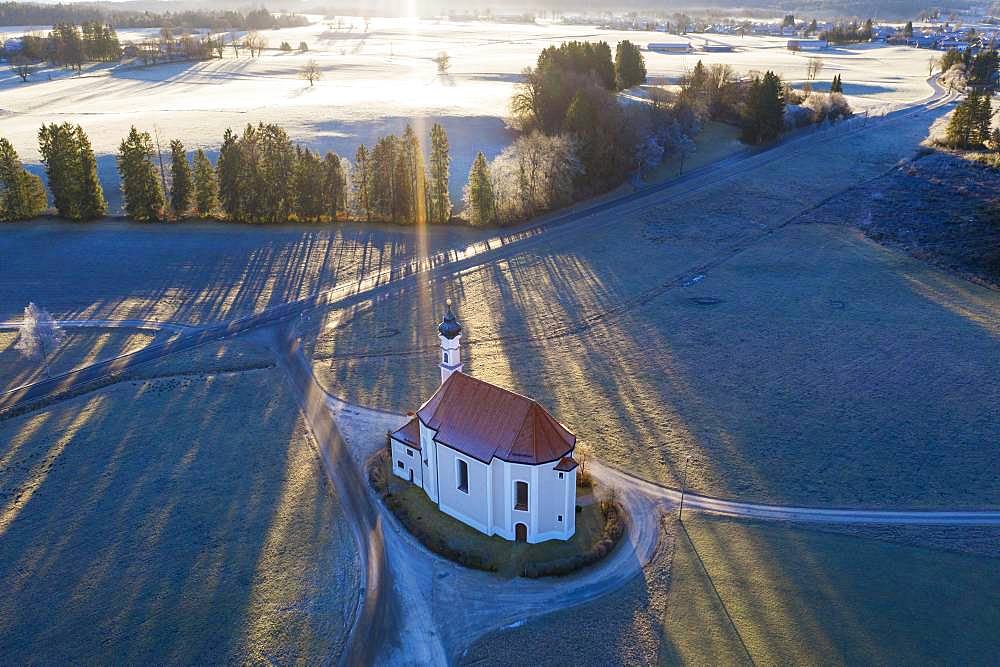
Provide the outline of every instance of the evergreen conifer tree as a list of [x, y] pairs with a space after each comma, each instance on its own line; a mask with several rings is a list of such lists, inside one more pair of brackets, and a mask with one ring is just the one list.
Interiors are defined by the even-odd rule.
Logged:
[[105, 215], [107, 208], [107, 204], [98, 174], [96, 157], [89, 139], [82, 127], [77, 125], [74, 132], [77, 161], [79, 166], [78, 202], [79, 219], [83, 221], [95, 220]]
[[778, 136], [783, 128], [785, 107], [784, 88], [779, 77], [769, 70], [763, 77], [755, 77], [750, 85], [743, 115], [743, 139], [746, 143], [757, 144], [772, 140]]
[[31, 219], [40, 215], [48, 207], [47, 196], [41, 179], [25, 170], [12, 144], [5, 139], [0, 138], [0, 222]]
[[466, 189], [466, 202], [469, 210], [470, 222], [474, 225], [489, 225], [495, 221], [495, 196], [490, 178], [488, 165], [484, 154], [480, 151], [476, 157], [471, 168]]
[[371, 222], [372, 218], [371, 189], [371, 168], [369, 154], [364, 144], [360, 144], [355, 156], [355, 162], [352, 172], [352, 193], [353, 207], [357, 216], [363, 217], [366, 221]]
[[401, 212], [404, 222], [411, 224], [422, 224], [427, 222], [427, 190], [425, 162], [419, 139], [411, 126], [407, 125], [402, 138], [400, 160], [402, 166], [397, 168], [397, 187]]
[[61, 217], [74, 220], [79, 220], [79, 208], [78, 204], [80, 168], [79, 152], [76, 147], [75, 129], [68, 122], [60, 125], [52, 124], [41, 127], [39, 134], [39, 144], [42, 162], [45, 166], [50, 190], [53, 196], [55, 208]]
[[187, 216], [191, 208], [195, 192], [192, 171], [183, 143], [179, 140], [173, 140], [170, 145], [171, 151], [171, 208], [175, 217], [181, 220]]
[[198, 215], [203, 218], [208, 218], [214, 215], [219, 206], [218, 180], [212, 164], [203, 150], [199, 149], [195, 155], [193, 176], [195, 195], [195, 209]]
[[344, 166], [339, 156], [332, 152], [328, 152], [324, 158], [322, 167], [323, 173], [323, 207], [325, 215], [332, 221], [337, 219], [340, 213], [345, 207], [347, 185]]
[[430, 177], [429, 190], [429, 218], [432, 223], [445, 223], [451, 218], [452, 208], [449, 191], [450, 167], [451, 160], [449, 143], [446, 131], [440, 124], [434, 124], [431, 130], [431, 150], [429, 164]]
[[222, 209], [228, 219], [236, 221], [242, 219], [242, 208], [239, 189], [239, 182], [242, 170], [243, 157], [241, 149], [236, 136], [232, 129], [227, 129], [224, 135], [223, 143], [220, 151], [217, 168], [217, 180], [219, 192], [219, 197]]
[[315, 222], [319, 221], [325, 210], [325, 174], [322, 162], [316, 154], [307, 149], [298, 148], [297, 151], [294, 183], [295, 201], [295, 213], [300, 221]]
[[126, 213], [132, 220], [143, 221], [159, 220], [162, 216], [165, 203], [161, 183], [152, 160], [154, 150], [151, 136], [145, 132], [139, 132], [133, 125], [129, 134], [122, 142], [119, 148], [118, 167], [121, 179]]
[[647, 72], [643, 56], [639, 48], [628, 40], [623, 40], [616, 46], [615, 67], [616, 82], [618, 89], [622, 90], [645, 83]]

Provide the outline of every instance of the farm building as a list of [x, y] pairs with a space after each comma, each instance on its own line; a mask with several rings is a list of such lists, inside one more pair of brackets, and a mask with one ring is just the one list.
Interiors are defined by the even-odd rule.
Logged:
[[723, 52], [730, 52], [734, 51], [734, 47], [732, 45], [724, 44], [706, 44], [702, 47], [702, 51], [710, 53]]
[[421, 487], [440, 510], [487, 535], [497, 535], [505, 539], [535, 543], [554, 539], [567, 540], [575, 534], [576, 478], [577, 462], [572, 458], [577, 438], [535, 401], [465, 374], [460, 353], [461, 326], [452, 312], [450, 299], [447, 312], [439, 328], [441, 385], [406, 425], [390, 435], [393, 474]]
[[827, 49], [829, 45], [828, 40], [816, 39], [794, 39], [788, 41], [787, 46], [788, 50], [795, 51], [815, 51]]
[[679, 41], [675, 42], [665, 42], [649, 43], [646, 50], [651, 51], [665, 53], [690, 53], [693, 49], [690, 42], [686, 41]]

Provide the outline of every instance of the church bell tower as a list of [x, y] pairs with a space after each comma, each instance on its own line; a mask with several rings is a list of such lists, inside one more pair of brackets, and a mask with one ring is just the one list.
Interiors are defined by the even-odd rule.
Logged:
[[462, 327], [457, 320], [452, 310], [452, 299], [446, 300], [447, 312], [438, 328], [440, 344], [440, 371], [442, 384], [456, 371], [461, 372], [463, 368], [461, 357], [460, 344]]

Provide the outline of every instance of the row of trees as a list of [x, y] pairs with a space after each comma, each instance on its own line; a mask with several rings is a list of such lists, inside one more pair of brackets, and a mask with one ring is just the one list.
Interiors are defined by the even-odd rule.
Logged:
[[119, 59], [121, 55], [121, 47], [116, 31], [110, 25], [93, 22], [85, 22], [81, 28], [74, 24], [68, 23], [56, 24], [47, 37], [25, 36], [22, 40], [22, 48], [17, 57], [22, 61], [38, 62], [47, 61], [56, 66], [67, 67], [79, 71], [85, 62], [109, 62]]
[[362, 144], [357, 151], [352, 178], [353, 212], [359, 217], [369, 221], [397, 221], [407, 224], [428, 222], [443, 223], [451, 219], [452, 209], [448, 188], [450, 173], [450, 149], [446, 132], [440, 125], [434, 124], [430, 134], [430, 152], [428, 165], [424, 165], [424, 159], [419, 140], [412, 127], [407, 126], [402, 136], [389, 135], [380, 139], [370, 151]]
[[576, 194], [583, 195], [604, 191], [620, 184], [635, 167], [639, 139], [633, 126], [626, 121], [625, 114], [615, 95], [618, 90], [642, 83], [645, 79], [645, 66], [642, 54], [635, 45], [625, 41], [618, 46], [613, 60], [610, 46], [605, 42], [573, 42], [546, 48], [538, 56], [536, 67], [525, 69], [524, 80], [511, 100], [511, 109], [525, 135], [537, 132], [553, 137], [566, 134], [571, 139], [582, 168], [574, 182]]
[[871, 41], [874, 33], [873, 26], [873, 21], [869, 18], [860, 23], [856, 21], [852, 21], [838, 24], [832, 28], [822, 32], [820, 38], [828, 41], [833, 44], [845, 44]]
[[[192, 164], [181, 140], [171, 141], [169, 173], [150, 134], [133, 127], [119, 146], [117, 161], [126, 216], [138, 221], [217, 217], [249, 223], [317, 222], [351, 218], [408, 224], [449, 222], [453, 214], [449, 191], [451, 153], [446, 130], [436, 123], [431, 129], [429, 159], [425, 161], [421, 141], [409, 125], [401, 136], [382, 137], [372, 150], [360, 145], [354, 166], [331, 151], [324, 156], [292, 143], [285, 131], [275, 124], [248, 125], [240, 135], [227, 129], [216, 168], [202, 150], [196, 151]], [[38, 136], [55, 209], [60, 216], [77, 221], [91, 221], [104, 215], [107, 207], [90, 141], [81, 127], [66, 123], [43, 126]], [[40, 216], [47, 208], [47, 195], [42, 180], [25, 171], [11, 143], [0, 138], [0, 220], [21, 220]]]
[[946, 74], [956, 88], [963, 88], [967, 86], [984, 90], [995, 91], [1000, 57], [997, 50], [985, 50], [973, 55], [972, 50], [968, 49], [961, 52], [956, 49], [950, 49], [941, 56], [939, 63], [941, 71]]
[[121, 28], [159, 28], [164, 26], [194, 28], [207, 28], [216, 32], [226, 30], [260, 30], [303, 26], [309, 23], [305, 17], [293, 14], [274, 14], [263, 7], [248, 11], [222, 10], [209, 10], [173, 12], [160, 12], [121, 10], [110, 4], [74, 4], [70, 3], [44, 4], [17, 2], [0, 2], [0, 26], [53, 25], [64, 23], [81, 24], [89, 22], [112, 25]]

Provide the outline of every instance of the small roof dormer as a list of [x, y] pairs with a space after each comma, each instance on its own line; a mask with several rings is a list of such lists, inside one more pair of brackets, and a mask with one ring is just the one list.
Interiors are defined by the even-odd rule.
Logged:
[[461, 334], [462, 328], [452, 310], [452, 301], [449, 297], [446, 302], [447, 307], [447, 311], [441, 323], [438, 328], [439, 334], [448, 340], [452, 340]]

